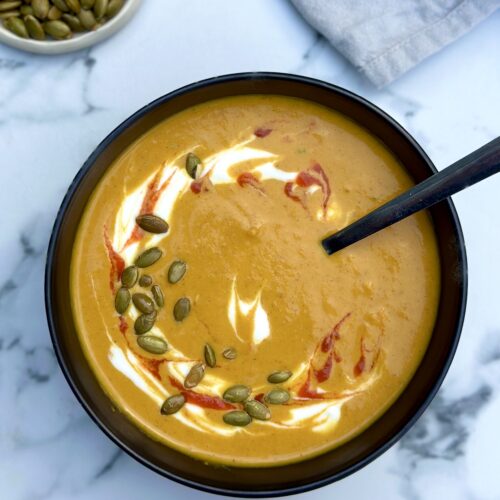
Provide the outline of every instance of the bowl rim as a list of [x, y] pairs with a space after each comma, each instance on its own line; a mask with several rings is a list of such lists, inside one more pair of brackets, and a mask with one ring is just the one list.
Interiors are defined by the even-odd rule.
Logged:
[[0, 23], [0, 43], [4, 44], [23, 51], [35, 54], [50, 55], [62, 54], [76, 51], [88, 48], [105, 40], [124, 27], [132, 18], [141, 4], [142, 0], [126, 0], [120, 11], [112, 18], [100, 27], [94, 31], [78, 33], [73, 38], [62, 40], [41, 40], [27, 39], [19, 37], [8, 30]]
[[55, 313], [51, 298], [52, 280], [51, 276], [57, 244], [61, 234], [61, 227], [65, 214], [78, 187], [98, 157], [123, 131], [152, 110], [168, 101], [201, 88], [222, 83], [253, 80], [276, 80], [291, 81], [325, 89], [353, 100], [366, 107], [384, 119], [402, 136], [412, 145], [426, 163], [430, 170], [436, 173], [437, 169], [419, 144], [396, 120], [370, 101], [346, 89], [321, 80], [295, 74], [275, 72], [243, 72], [223, 75], [201, 80], [184, 86], [168, 93], [152, 101], [138, 110], [112, 130], [97, 146], [78, 171], [67, 190], [56, 216], [52, 230], [47, 252], [44, 289], [46, 314], [52, 343], [59, 365], [68, 384], [79, 402], [90, 417], [104, 433], [110, 439], [130, 456], [148, 468], [173, 481], [195, 489], [214, 494], [252, 498], [276, 497], [302, 493], [331, 484], [350, 475], [366, 466], [384, 453], [400, 440], [416, 422], [427, 408], [440, 388], [453, 360], [462, 331], [467, 301], [468, 278], [466, 248], [461, 225], [453, 201], [449, 197], [445, 202], [449, 211], [449, 219], [456, 232], [457, 242], [458, 268], [462, 278], [458, 286], [460, 301], [457, 311], [456, 325], [451, 344], [439, 375], [422, 401], [420, 406], [390, 438], [364, 458], [327, 477], [300, 485], [277, 489], [253, 491], [232, 489], [208, 485], [186, 478], [157, 466], [145, 458], [141, 454], [124, 443], [102, 422], [81, 393], [77, 385], [72, 378], [60, 346], [54, 320]]

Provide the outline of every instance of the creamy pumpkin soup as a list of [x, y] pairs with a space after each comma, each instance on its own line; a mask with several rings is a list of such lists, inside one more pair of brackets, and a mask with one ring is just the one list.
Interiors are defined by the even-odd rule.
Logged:
[[435, 237], [428, 215], [422, 212], [329, 257], [319, 244], [322, 237], [345, 226], [411, 186], [411, 179], [388, 150], [365, 130], [340, 114], [306, 101], [275, 96], [245, 96], [212, 101], [184, 111], [162, 122], [135, 142], [113, 163], [93, 193], [82, 219], [72, 257], [71, 296], [79, 336], [92, 369], [115, 406], [151, 437], [194, 457], [211, 462], [241, 466], [272, 466], [302, 460], [342, 444], [379, 418], [405, 387], [423, 356], [433, 328], [439, 295], [439, 263]]

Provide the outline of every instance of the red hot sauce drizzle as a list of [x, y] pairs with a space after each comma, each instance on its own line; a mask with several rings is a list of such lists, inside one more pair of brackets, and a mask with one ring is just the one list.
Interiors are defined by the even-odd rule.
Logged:
[[196, 391], [185, 389], [183, 385], [174, 378], [173, 377], [169, 377], [170, 384], [174, 387], [178, 389], [184, 396], [187, 402], [205, 408], [219, 410], [226, 410], [233, 409], [237, 408], [233, 405], [224, 401], [222, 398], [216, 396], [212, 396], [196, 392]]
[[270, 128], [260, 127], [256, 129], [255, 128], [254, 135], [259, 138], [263, 138], [269, 135], [272, 131], [272, 129]]
[[295, 191], [294, 188], [294, 182], [286, 182], [284, 186], [284, 192], [286, 196], [296, 202], [300, 203], [304, 209], [307, 209], [304, 191]]
[[197, 181], [192, 181], [191, 185], [190, 186], [191, 191], [195, 194], [199, 194], [201, 191], [201, 182]]
[[[307, 377], [303, 385], [299, 388], [297, 392], [297, 396], [301, 399], [306, 400], [323, 399], [327, 399], [328, 393], [318, 393], [315, 389], [311, 388], [311, 368], [309, 368]], [[334, 399], [336, 398], [331, 398]]]
[[285, 195], [294, 201], [301, 203], [304, 208], [306, 208], [306, 188], [316, 185], [321, 189], [323, 196], [322, 206], [324, 215], [326, 215], [328, 204], [331, 194], [331, 189], [328, 177], [319, 163], [314, 163], [309, 169], [299, 172], [296, 177], [295, 181], [285, 183], [284, 188]]
[[249, 172], [242, 172], [237, 178], [237, 182], [240, 187], [250, 186], [263, 193], [264, 191], [260, 185], [260, 181], [253, 174]]
[[328, 177], [319, 163], [315, 163], [311, 168], [312, 171], [319, 175], [319, 185], [323, 193], [323, 206], [324, 212], [326, 215], [326, 212], [331, 194], [331, 189]]
[[[139, 214], [152, 213], [160, 196], [168, 185], [175, 172], [173, 172], [165, 182], [160, 187], [160, 173], [159, 171], [148, 185], [146, 193], [143, 199]], [[125, 261], [117, 251], [113, 247], [109, 237], [107, 227], [104, 225], [104, 240], [111, 266], [110, 271], [110, 288], [113, 294], [115, 290], [115, 283], [120, 280], [123, 271], [125, 267]], [[136, 225], [123, 248], [141, 239], [144, 233], [140, 227]]]
[[[382, 334], [379, 336], [375, 346], [371, 350], [367, 346], [364, 337], [361, 338], [360, 345], [360, 357], [353, 370], [354, 375], [358, 377], [364, 373], [371, 370], [375, 364], [377, 360], [380, 353], [380, 347], [382, 336]], [[368, 355], [376, 351], [372, 358], [371, 362], [368, 362]]]
[[[318, 383], [324, 382], [330, 378], [333, 366], [333, 361], [339, 363], [343, 360], [335, 348], [336, 341], [340, 339], [340, 329], [344, 322], [350, 317], [351, 313], [347, 313], [341, 320], [337, 322], [327, 335], [319, 342], [309, 362], [308, 374], [305, 382], [298, 390], [297, 395], [302, 399], [337, 399], [342, 396], [337, 394], [327, 393], [320, 393], [311, 387], [313, 375]], [[313, 360], [319, 352], [329, 354], [321, 368], [315, 369], [312, 364]]]
[[160, 368], [162, 364], [169, 361], [166, 359], [157, 359], [147, 358], [139, 354], [133, 353], [140, 358], [141, 363], [157, 380], [161, 382]]
[[[342, 318], [322, 340], [320, 344], [321, 351], [324, 353], [335, 350], [335, 342], [340, 339], [340, 329], [343, 324], [351, 315], [350, 311]], [[341, 360], [340, 356], [335, 351], [335, 357], [337, 362], [340, 362]], [[317, 352], [318, 348], [317, 346], [316, 350]]]
[[319, 384], [329, 379], [331, 374], [333, 363], [333, 351], [331, 351], [328, 356], [323, 366], [319, 369], [313, 369], [315, 378]]
[[352, 313], [348, 313], [342, 318], [322, 340], [316, 348], [315, 354], [319, 351], [329, 354], [323, 366], [319, 369], [313, 369], [314, 375], [318, 383], [322, 383], [330, 378], [333, 365], [333, 361], [339, 363], [343, 360], [335, 348], [336, 341], [340, 339], [340, 328], [344, 322]]
[[124, 334], [127, 332], [128, 328], [128, 324], [124, 316], [120, 315], [119, 318], [119, 328], [121, 333]]
[[264, 393], [260, 393], [258, 394], [253, 398], [256, 400], [260, 402], [260, 403], [264, 403], [264, 398], [265, 394]]
[[[160, 185], [161, 171], [159, 171], [149, 183], [138, 215], [141, 215], [153, 213], [159, 198], [170, 182], [175, 172], [174, 170], [164, 183]], [[136, 224], [130, 236], [126, 242], [124, 248], [135, 242], [140, 241], [144, 234], [144, 231]]]
[[195, 194], [200, 194], [198, 193], [210, 191], [213, 187], [213, 185], [209, 177], [210, 172], [209, 172], [200, 178], [192, 181], [190, 187], [191, 191]]
[[120, 315], [119, 320], [119, 328], [124, 337], [128, 347], [140, 361], [144, 368], [148, 370], [158, 381], [162, 381], [161, 380], [160, 368], [163, 363], [169, 362], [169, 360], [164, 358], [162, 359], [152, 358], [148, 358], [136, 352], [132, 347], [126, 335], [128, 329], [128, 325], [124, 317]]
[[366, 365], [366, 359], [364, 354], [363, 351], [358, 361], [355, 366], [353, 371], [355, 376], [358, 377], [365, 371]]
[[115, 251], [109, 238], [106, 225], [104, 228], [104, 240], [108, 255], [109, 260], [111, 265], [110, 268], [110, 277], [109, 284], [113, 294], [115, 290], [115, 283], [120, 280], [123, 271], [125, 267], [125, 263], [123, 259], [118, 252]]

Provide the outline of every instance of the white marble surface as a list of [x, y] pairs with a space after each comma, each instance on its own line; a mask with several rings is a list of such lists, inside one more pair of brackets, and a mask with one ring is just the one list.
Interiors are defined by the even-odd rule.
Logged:
[[[69, 184], [85, 158], [105, 135], [131, 113], [158, 96], [187, 83], [218, 74], [254, 70], [266, 70], [301, 73], [339, 84], [372, 100], [399, 120], [418, 139], [439, 168], [443, 167], [495, 137], [500, 131], [500, 12], [384, 90], [376, 90], [303, 22], [286, 0], [147, 0], [133, 21], [118, 35], [91, 50], [66, 56], [45, 57], [29, 55], [0, 46], [0, 362], [0, 497], [5, 500], [46, 499], [132, 499], [157, 498], [196, 499], [209, 496], [165, 480], [128, 457], [103, 435], [82, 410], [66, 384], [54, 357], [46, 325], [43, 302], [43, 270], [47, 241], [55, 213]], [[500, 320], [498, 314], [500, 299], [499, 176], [455, 197], [467, 242], [470, 274], [469, 306], [459, 350], [442, 390], [415, 428], [396, 446], [358, 474], [326, 488], [305, 494], [301, 498], [434, 500], [500, 499]]]

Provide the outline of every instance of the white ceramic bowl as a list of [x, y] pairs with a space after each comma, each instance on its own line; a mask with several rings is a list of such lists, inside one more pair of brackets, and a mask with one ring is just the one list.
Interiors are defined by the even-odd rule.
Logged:
[[106, 39], [123, 27], [132, 17], [140, 5], [141, 0], [126, 0], [123, 7], [117, 15], [108, 21], [101, 27], [94, 31], [78, 33], [74, 35], [71, 39], [63, 40], [54, 40], [50, 39], [41, 41], [21, 38], [9, 31], [0, 22], [0, 42], [25, 51], [41, 54], [60, 54], [80, 50], [100, 42]]

